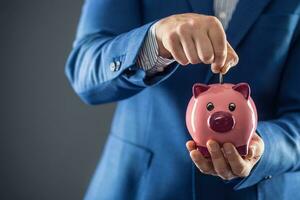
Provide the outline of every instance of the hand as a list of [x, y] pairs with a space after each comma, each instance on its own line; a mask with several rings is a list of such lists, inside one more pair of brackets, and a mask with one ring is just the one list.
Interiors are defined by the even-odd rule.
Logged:
[[205, 158], [198, 149], [197, 151], [195, 141], [191, 140], [186, 143], [187, 149], [189, 150], [191, 158], [197, 167], [202, 173], [211, 175], [218, 176], [225, 180], [230, 180], [237, 177], [247, 177], [250, 173], [252, 169], [261, 157], [264, 151], [264, 143], [262, 139], [255, 133], [250, 142], [249, 149], [249, 153], [244, 157], [240, 156], [235, 147], [230, 143], [225, 143], [222, 149], [217, 142], [211, 140], [207, 142], [207, 147], [210, 153], [211, 158]]
[[225, 74], [232, 67], [238, 63], [238, 57], [236, 53], [227, 41], [226, 36], [221, 23], [216, 17], [203, 15], [192, 13], [187, 13], [185, 14], [177, 14], [162, 19], [155, 24], [156, 34], [159, 50], [159, 55], [166, 58], [170, 58], [173, 57], [176, 61], [182, 65], [203, 63], [207, 64], [211, 64], [211, 69], [213, 73], [220, 73]]

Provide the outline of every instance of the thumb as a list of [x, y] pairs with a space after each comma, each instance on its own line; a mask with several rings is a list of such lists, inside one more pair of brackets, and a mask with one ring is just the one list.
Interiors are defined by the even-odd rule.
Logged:
[[254, 158], [257, 152], [256, 153], [257, 147], [255, 144], [251, 144], [249, 147], [248, 153], [245, 158], [247, 159], [251, 159]]
[[231, 68], [237, 65], [238, 61], [239, 61], [239, 57], [238, 56], [234, 50], [228, 42], [227, 43], [227, 55], [225, 63], [223, 67], [222, 67], [220, 72], [223, 74], [226, 74], [229, 70]]

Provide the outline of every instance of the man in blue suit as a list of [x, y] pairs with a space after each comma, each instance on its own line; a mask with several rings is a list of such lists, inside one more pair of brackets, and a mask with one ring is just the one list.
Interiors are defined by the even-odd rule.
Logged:
[[[66, 73], [74, 89], [84, 102], [95, 105], [110, 102], [118, 101], [110, 133], [104, 151], [85, 198], [86, 200], [97, 199], [259, 199], [300, 199], [300, 121], [300, 87], [297, 81], [300, 71], [300, 26], [299, 22], [300, 2], [278, 0], [226, 1], [192, 0], [171, 1], [147, 0], [86, 0], [81, 17], [75, 42], [66, 67]], [[205, 159], [197, 150], [187, 131], [185, 124], [185, 113], [188, 102], [192, 94], [191, 89], [192, 85], [197, 82], [208, 84], [217, 82], [217, 73], [226, 74], [226, 82], [234, 83], [245, 82], [250, 84], [252, 91], [251, 95], [256, 103], [259, 119], [257, 132], [251, 143], [250, 154], [243, 158], [238, 155], [231, 144], [220, 146], [212, 140], [207, 144], [212, 159]], [[186, 142], [188, 150], [184, 147]]]

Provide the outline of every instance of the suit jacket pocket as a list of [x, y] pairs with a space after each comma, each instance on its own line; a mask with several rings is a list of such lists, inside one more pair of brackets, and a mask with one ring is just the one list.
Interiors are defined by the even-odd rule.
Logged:
[[139, 186], [143, 176], [149, 167], [151, 162], [152, 152], [148, 149], [137, 144], [135, 144], [114, 134], [110, 134], [107, 142], [99, 165], [94, 175], [93, 179], [89, 188], [85, 199], [135, 199], [138, 192]]

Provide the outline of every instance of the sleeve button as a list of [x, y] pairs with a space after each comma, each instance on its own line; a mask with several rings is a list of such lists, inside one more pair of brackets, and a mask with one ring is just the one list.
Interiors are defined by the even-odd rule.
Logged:
[[116, 63], [116, 71], [120, 69], [121, 65], [121, 62], [119, 61], [114, 62]]
[[116, 61], [116, 66], [121, 66], [121, 62], [120, 61]]
[[270, 175], [267, 176], [263, 179], [267, 179], [265, 180], [270, 179], [273, 177]]
[[110, 65], [110, 70], [114, 72], [115, 70], [116, 72], [116, 63], [115, 62], [111, 62]]

